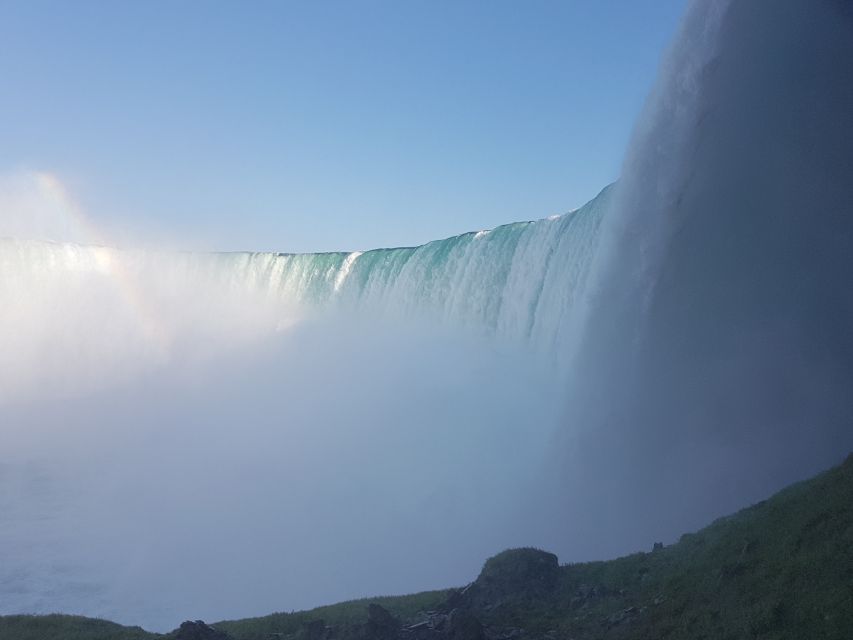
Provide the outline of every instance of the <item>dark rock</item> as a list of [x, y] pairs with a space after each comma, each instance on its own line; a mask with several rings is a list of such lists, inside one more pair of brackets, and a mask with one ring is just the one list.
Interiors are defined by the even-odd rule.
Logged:
[[617, 626], [631, 621], [640, 611], [635, 607], [630, 607], [610, 615], [607, 620], [610, 626]]
[[400, 623], [389, 611], [380, 605], [371, 602], [368, 607], [368, 621], [383, 627], [389, 626], [394, 627], [399, 627]]
[[443, 637], [442, 633], [429, 627], [428, 623], [424, 622], [401, 629], [400, 635], [399, 637], [408, 640], [436, 640]]
[[368, 607], [368, 620], [364, 627], [364, 631], [367, 638], [381, 640], [390, 640], [396, 637], [402, 626], [401, 622], [382, 606], [372, 602]]
[[468, 586], [463, 590], [453, 589], [449, 594], [444, 605], [444, 610], [448, 612], [466, 605], [467, 600], [466, 595], [468, 592]]
[[404, 627], [403, 631], [411, 632], [415, 632], [423, 630], [427, 630], [432, 629], [431, 625], [429, 620], [414, 624]]
[[442, 631], [446, 629], [449, 623], [449, 614], [438, 613], [434, 613], [429, 616], [428, 623], [431, 629], [438, 631]]
[[231, 637], [226, 634], [211, 627], [200, 620], [195, 621], [186, 621], [181, 624], [175, 636], [175, 640], [231, 640]]
[[[592, 586], [581, 583], [577, 588], [574, 594], [569, 601], [569, 608], [586, 607], [593, 599], [606, 597], [612, 593], [603, 585]], [[618, 595], [624, 595], [620, 592], [614, 592]]]
[[407, 640], [438, 640], [446, 638], [448, 632], [450, 615], [441, 611], [431, 611], [427, 612], [423, 612], [421, 618], [418, 622], [402, 628], [401, 635]]
[[468, 609], [456, 609], [450, 613], [448, 620], [447, 631], [447, 637], [451, 640], [485, 640], [486, 637], [483, 626], [479, 620]]
[[517, 640], [525, 634], [522, 629], [511, 627], [496, 630], [491, 630], [486, 636], [491, 640]]
[[463, 592], [463, 596], [467, 597], [473, 607], [481, 609], [490, 609], [507, 602], [515, 602], [525, 600], [539, 600], [551, 593], [557, 586], [559, 579], [559, 566], [557, 556], [551, 553], [531, 548], [523, 548], [505, 551], [487, 560], [477, 580]]

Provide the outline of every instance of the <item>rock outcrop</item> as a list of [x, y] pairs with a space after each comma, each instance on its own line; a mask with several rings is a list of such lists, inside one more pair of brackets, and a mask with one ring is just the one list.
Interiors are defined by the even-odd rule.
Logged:
[[505, 604], [516, 604], [526, 601], [538, 601], [548, 597], [558, 585], [560, 572], [557, 555], [534, 548], [520, 548], [505, 551], [487, 560], [477, 580], [461, 593], [469, 607], [476, 610], [489, 610]]
[[231, 640], [230, 636], [206, 624], [200, 620], [195, 621], [186, 621], [181, 624], [174, 637], [175, 640]]

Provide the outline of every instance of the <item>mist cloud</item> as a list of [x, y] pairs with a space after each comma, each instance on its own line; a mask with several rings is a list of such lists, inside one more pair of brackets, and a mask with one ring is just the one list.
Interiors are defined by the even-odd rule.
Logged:
[[0, 576], [4, 612], [64, 611], [103, 616], [164, 631], [187, 617], [216, 619], [300, 608], [353, 597], [440, 587], [469, 580], [484, 557], [507, 546], [528, 543], [542, 523], [528, 524], [514, 517], [533, 483], [556, 421], [558, 398], [551, 369], [527, 350], [470, 332], [340, 310], [322, 312], [285, 304], [222, 278], [205, 258], [165, 252], [102, 249], [15, 240], [1, 246], [7, 266], [0, 295], [14, 312], [4, 316], [0, 342], [5, 359], [0, 398], [2, 546], [9, 551]]

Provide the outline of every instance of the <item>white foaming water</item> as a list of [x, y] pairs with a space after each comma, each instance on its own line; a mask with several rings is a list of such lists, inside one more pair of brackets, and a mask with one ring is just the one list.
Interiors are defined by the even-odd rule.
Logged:
[[[25, 388], [39, 388], [65, 370], [54, 363], [80, 358], [80, 376], [98, 377], [98, 365], [122, 378], [122, 367], [133, 369], [162, 365], [188, 344], [221, 332], [220, 348], [235, 338], [250, 341], [273, 327], [292, 327], [299, 318], [316, 313], [359, 314], [395, 322], [429, 322], [531, 346], [558, 361], [566, 351], [574, 309], [580, 297], [596, 245], [598, 228], [609, 198], [608, 190], [586, 206], [563, 217], [506, 225], [485, 233], [470, 233], [416, 247], [345, 253], [303, 254], [247, 253], [169, 253], [8, 239], [0, 241], [0, 300], [8, 311], [0, 321], [0, 342], [10, 364], [3, 373], [0, 402]], [[91, 381], [76, 379], [66, 383], [86, 389]]]
[[[837, 462], [853, 445], [853, 292], [847, 282], [853, 269], [853, 11], [845, 0], [727, 0], [692, 3], [632, 140], [610, 210], [601, 227], [600, 246], [586, 287], [598, 293], [582, 314], [584, 329], [568, 389], [564, 451], [573, 452], [561, 487], [566, 505], [565, 524], [573, 551], [604, 550], [607, 555], [626, 551], [622, 531], [628, 522], [635, 536], [647, 540], [670, 540]], [[585, 494], [563, 488], [593, 485], [598, 491]]]

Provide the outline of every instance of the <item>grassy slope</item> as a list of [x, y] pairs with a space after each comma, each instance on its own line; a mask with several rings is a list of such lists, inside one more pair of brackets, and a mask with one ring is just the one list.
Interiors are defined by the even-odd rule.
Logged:
[[10, 616], [0, 616], [0, 639], [6, 640], [148, 640], [161, 637], [145, 631], [138, 627], [126, 627], [107, 621], [76, 616], [54, 614], [42, 616], [16, 615]]
[[[768, 500], [726, 518], [659, 551], [637, 554], [610, 561], [562, 566], [559, 583], [550, 597], [536, 601], [508, 603], [479, 615], [488, 626], [522, 628], [531, 636], [551, 635], [560, 638], [666, 639], [737, 638], [822, 639], [853, 638], [853, 455], [844, 464], [808, 481], [793, 485]], [[323, 619], [328, 625], [346, 625], [366, 621], [366, 604], [377, 601], [402, 620], [412, 620], [419, 611], [437, 609], [448, 595], [442, 591], [348, 602], [309, 611], [218, 623], [214, 626], [241, 640], [268, 638], [270, 633], [295, 634], [310, 620]], [[69, 616], [0, 616], [0, 638], [11, 640], [93, 639], [146, 640], [164, 637], [102, 621]]]
[[322, 607], [309, 611], [292, 613], [277, 613], [267, 616], [242, 620], [218, 622], [212, 625], [238, 639], [268, 638], [271, 633], [295, 634], [300, 631], [307, 622], [320, 619], [328, 625], [333, 626], [357, 624], [366, 622], [368, 604], [373, 603], [380, 604], [395, 616], [403, 620], [413, 619], [419, 612], [437, 609], [446, 601], [448, 591], [432, 591], [404, 596], [389, 596], [350, 601]]
[[579, 639], [589, 637], [626, 638], [810, 638], [853, 638], [853, 455], [844, 464], [808, 481], [794, 485], [767, 500], [717, 522], [697, 533], [683, 536], [680, 542], [657, 552], [638, 554], [611, 561], [564, 566], [560, 590], [551, 603], [524, 611], [499, 612], [492, 621], [538, 631], [558, 630], [558, 635]]

